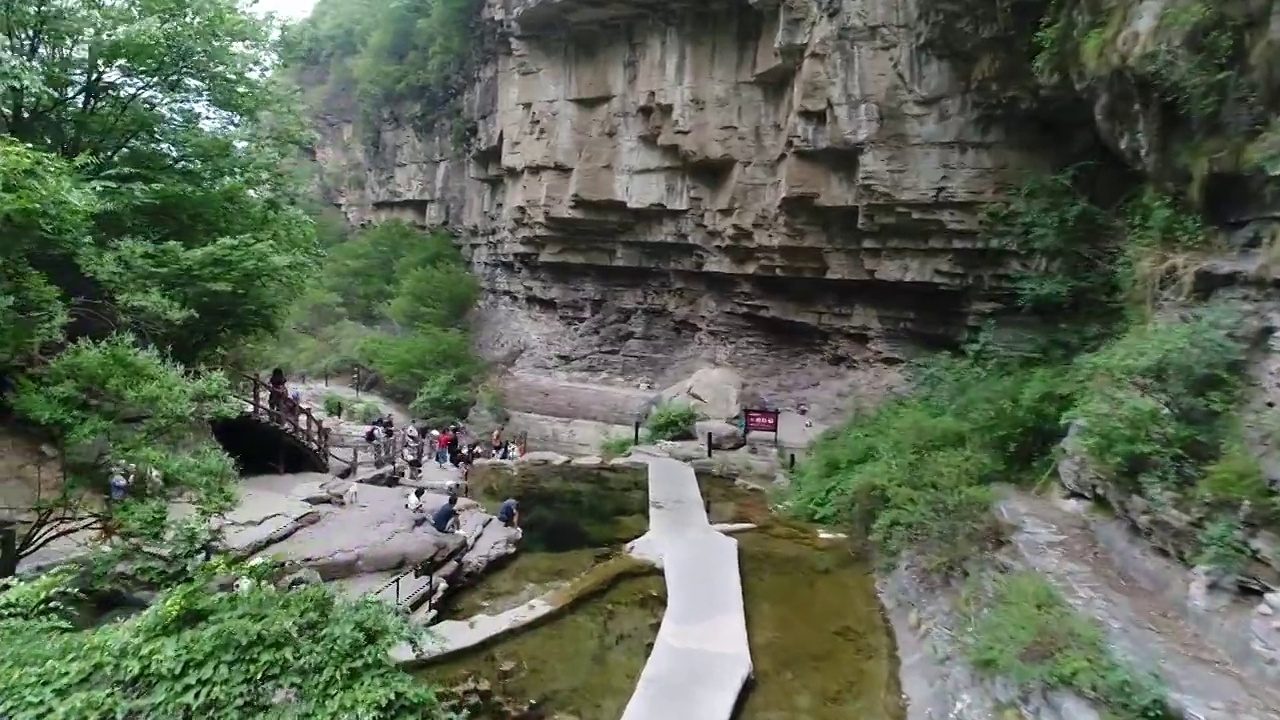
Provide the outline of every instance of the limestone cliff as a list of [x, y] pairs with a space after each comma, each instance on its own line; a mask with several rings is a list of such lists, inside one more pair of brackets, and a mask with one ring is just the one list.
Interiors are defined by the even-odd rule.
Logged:
[[483, 38], [460, 116], [422, 123], [422, 106], [385, 107], [377, 128], [360, 128], [350, 94], [332, 81], [320, 105], [318, 157], [332, 197], [356, 223], [392, 217], [457, 229], [486, 288], [483, 349], [524, 369], [564, 371], [583, 378], [669, 381], [700, 360], [734, 365], [751, 376], [775, 376], [785, 367], [892, 363], [919, 348], [951, 343], [984, 318], [1009, 316], [1007, 282], [1023, 260], [983, 240], [977, 233], [981, 209], [1031, 172], [1082, 160], [1101, 161], [1099, 185], [1128, 183], [1118, 168], [1194, 195], [1246, 250], [1270, 242], [1277, 194], [1265, 158], [1280, 146], [1274, 129], [1279, 3], [1257, 0], [1222, 7], [1191, 0], [978, 3], [970, 0], [652, 0], [482, 0]]
[[688, 359], [710, 359], [767, 374], [798, 359], [842, 363], [901, 358], [914, 348], [952, 342], [979, 319], [999, 311], [1011, 258], [977, 236], [979, 210], [1030, 169], [1044, 169], [1073, 132], [1088, 141], [1092, 128], [1019, 127], [1017, 135], [985, 121], [953, 66], [927, 51], [913, 4], [900, 0], [721, 0], [705, 3], [489, 0], [483, 10], [492, 47], [465, 99], [465, 122], [472, 126], [465, 149], [456, 146], [456, 122], [421, 130], [402, 120], [413, 108], [386, 113], [372, 144], [359, 139], [350, 109], [333, 100], [322, 115], [319, 158], [328, 169], [335, 199], [356, 222], [393, 217], [459, 229], [488, 291], [485, 346], [494, 356], [519, 356], [517, 367], [663, 380]]

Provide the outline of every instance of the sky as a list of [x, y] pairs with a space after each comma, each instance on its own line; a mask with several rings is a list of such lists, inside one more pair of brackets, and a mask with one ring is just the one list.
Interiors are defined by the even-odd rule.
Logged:
[[284, 17], [295, 19], [305, 18], [310, 12], [316, 0], [258, 0], [254, 9], [260, 12], [274, 12]]

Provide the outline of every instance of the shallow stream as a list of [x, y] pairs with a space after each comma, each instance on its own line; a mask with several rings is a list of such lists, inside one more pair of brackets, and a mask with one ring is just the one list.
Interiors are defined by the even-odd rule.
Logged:
[[[819, 539], [814, 529], [772, 518], [764, 494], [709, 477], [701, 482], [714, 522], [755, 522], [761, 528], [739, 534], [744, 594], [755, 676], [738, 713], [737, 720], [900, 720], [904, 716], [897, 684], [893, 640], [875, 594], [873, 575], [841, 539]], [[601, 594], [580, 602], [560, 616], [489, 645], [422, 669], [423, 678], [446, 683], [482, 679], [504, 697], [536, 701], [549, 719], [616, 720], [622, 714], [657, 633], [665, 603], [665, 588], [660, 573], [623, 577]], [[449, 618], [500, 612], [530, 600], [583, 574], [636, 535], [637, 495], [616, 477], [596, 488], [622, 490], [607, 502], [572, 491], [572, 515], [551, 506], [555, 482], [537, 484], [542, 516], [527, 533], [578, 522], [592, 530], [572, 529], [566, 533], [591, 546], [570, 547], [565, 537], [537, 538], [510, 562], [450, 601]], [[520, 496], [523, 511], [531, 499], [508, 485], [489, 489], [496, 495]], [[585, 516], [594, 507], [606, 508], [615, 519]]]

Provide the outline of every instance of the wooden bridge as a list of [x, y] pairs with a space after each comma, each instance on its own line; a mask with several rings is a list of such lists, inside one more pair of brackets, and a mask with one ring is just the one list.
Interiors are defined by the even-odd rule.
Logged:
[[270, 388], [267, 382], [255, 376], [241, 373], [236, 378], [236, 396], [246, 404], [240, 419], [249, 419], [274, 429], [282, 435], [278, 462], [280, 472], [284, 472], [286, 446], [291, 445], [295, 451], [303, 451], [312, 470], [325, 471], [333, 454], [330, 447], [331, 431], [308, 407], [295, 403], [289, 398], [283, 398], [272, 407]]

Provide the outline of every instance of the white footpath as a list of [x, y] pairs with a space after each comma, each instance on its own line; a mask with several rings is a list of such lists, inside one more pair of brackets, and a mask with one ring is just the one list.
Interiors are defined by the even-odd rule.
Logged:
[[717, 531], [709, 522], [694, 471], [689, 465], [667, 457], [637, 455], [648, 463], [650, 531], [630, 545], [632, 554], [662, 567], [667, 588], [667, 607], [652, 650], [621, 720], [729, 720], [743, 688], [753, 671], [747, 635], [737, 541]]

